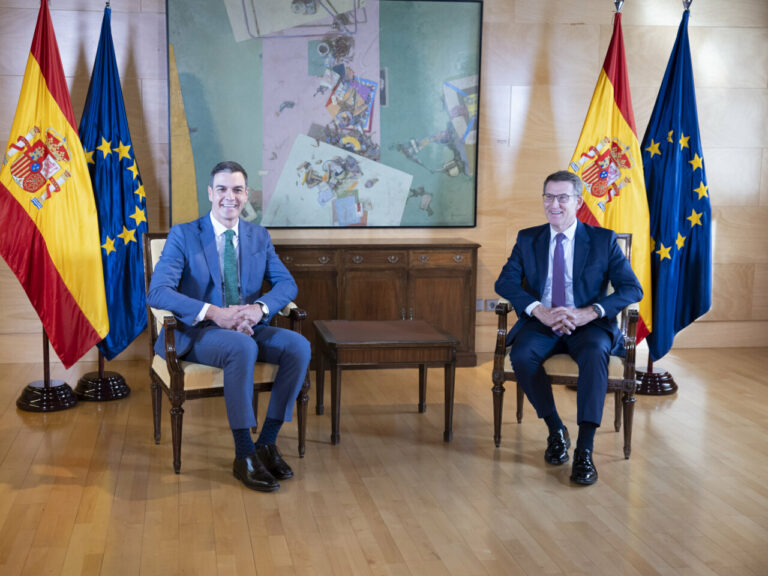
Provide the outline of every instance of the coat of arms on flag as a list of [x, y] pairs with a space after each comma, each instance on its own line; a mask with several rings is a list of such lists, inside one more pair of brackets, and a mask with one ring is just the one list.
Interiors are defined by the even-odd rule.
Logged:
[[622, 143], [619, 139], [604, 137], [595, 146], [591, 146], [578, 160], [570, 163], [571, 169], [580, 176], [585, 186], [591, 195], [597, 198], [608, 197], [603, 201], [598, 202], [598, 205], [604, 213], [607, 203], [611, 201], [625, 185], [632, 182], [631, 178], [622, 172], [633, 167], [633, 161], [630, 147]]

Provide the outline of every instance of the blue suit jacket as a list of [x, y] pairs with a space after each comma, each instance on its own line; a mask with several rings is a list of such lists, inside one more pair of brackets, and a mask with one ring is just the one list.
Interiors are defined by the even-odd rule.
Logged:
[[[612, 333], [612, 354], [623, 355], [623, 338], [617, 325], [616, 316], [626, 306], [642, 299], [642, 288], [629, 263], [618, 245], [615, 233], [608, 229], [587, 225], [578, 221], [574, 240], [573, 285], [574, 304], [577, 309], [599, 303], [605, 311], [605, 316], [593, 322]], [[519, 319], [509, 332], [507, 346], [512, 343], [521, 326], [535, 319], [524, 312], [531, 303], [541, 300], [547, 279], [549, 260], [550, 226], [547, 224], [522, 230], [518, 234], [516, 244], [495, 285], [496, 293], [510, 301]], [[610, 295], [606, 294], [609, 281], [615, 290]]]
[[[214, 231], [208, 214], [198, 220], [174, 226], [170, 230], [161, 256], [153, 273], [147, 300], [151, 306], [172, 312], [179, 322], [175, 337], [177, 353], [182, 356], [188, 352], [195, 338], [195, 332], [216, 325], [209, 321], [204, 321], [193, 326], [193, 322], [205, 303], [223, 306], [222, 281]], [[241, 295], [245, 303], [251, 304], [258, 300], [264, 302], [269, 308], [270, 318], [297, 296], [297, 286], [294, 280], [277, 255], [266, 228], [240, 219], [238, 246], [239, 251]], [[164, 357], [164, 334], [162, 330], [155, 345], [156, 352]], [[261, 293], [265, 280], [272, 287], [267, 293]]]

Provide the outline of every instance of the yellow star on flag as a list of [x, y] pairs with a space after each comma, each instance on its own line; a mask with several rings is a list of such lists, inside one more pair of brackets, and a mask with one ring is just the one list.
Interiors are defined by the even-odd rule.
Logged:
[[672, 130], [670, 130], [668, 134], [667, 140], [668, 142], [673, 143], [674, 141], [673, 137], [674, 131]]
[[126, 159], [130, 159], [130, 151], [131, 145], [123, 145], [122, 140], [118, 143], [120, 144], [116, 150], [119, 154], [119, 160]]
[[651, 245], [651, 252], [654, 252], [656, 244], [654, 239], [652, 238], [650, 239]]
[[93, 157], [94, 151], [90, 151], [84, 150], [85, 154], [86, 160], [88, 164], [95, 164], [95, 161]]
[[681, 133], [680, 141], [679, 142], [681, 151], [684, 148], [689, 148], [688, 139], [689, 141], [690, 136], [685, 136]]
[[685, 242], [686, 237], [681, 235], [678, 231], [678, 234], [676, 242], [676, 243], [678, 250], [682, 249], [683, 246]]
[[123, 225], [123, 231], [118, 235], [123, 241], [126, 245], [130, 242], [137, 242], [135, 235], [135, 229], [129, 230]]
[[695, 190], [693, 191], [698, 193], [698, 199], [702, 199], [702, 197], [708, 197], [708, 195], [707, 191], [708, 187], [701, 182], [698, 188], [694, 189]]
[[650, 144], [648, 148], [644, 149], [650, 153], [650, 157], [653, 158], [654, 155], [660, 155], [659, 143], [657, 143], [652, 139]]
[[111, 146], [111, 142], [106, 141], [106, 140], [103, 136], [102, 139], [102, 144], [96, 148], [102, 151], [104, 157], [106, 158], [112, 151]]
[[693, 165], [692, 166], [692, 170], [701, 169], [702, 167], [702, 161], [703, 159], [697, 154], [699, 153], [695, 153], [694, 159], [688, 162]]
[[144, 211], [137, 205], [134, 214], [130, 215], [130, 218], [134, 219], [137, 227], [143, 222], [147, 222]]
[[137, 178], [138, 174], [138, 168], [135, 161], [134, 161], [133, 165], [127, 168], [133, 175], [133, 179], [135, 180]]
[[145, 200], [146, 196], [144, 189], [143, 184], [140, 184], [138, 188], [134, 192], [134, 193], [139, 195], [140, 199]]
[[667, 259], [671, 259], [670, 252], [671, 247], [665, 247], [661, 242], [659, 250], [655, 252], [660, 255], [660, 261], [662, 261], [666, 258]]
[[691, 223], [692, 227], [696, 225], [702, 225], [701, 218], [703, 214], [703, 212], [701, 213], [697, 213], [693, 208], [692, 211], [691, 215], [687, 218]]
[[116, 250], [114, 246], [114, 240], [108, 236], [107, 235], [105, 243], [101, 246], [106, 252], [108, 256], [111, 252], [115, 252]]

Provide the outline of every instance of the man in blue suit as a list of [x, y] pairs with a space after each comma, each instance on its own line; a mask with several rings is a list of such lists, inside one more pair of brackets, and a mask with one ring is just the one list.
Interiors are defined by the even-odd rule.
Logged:
[[[208, 193], [212, 206], [209, 214], [195, 221], [172, 227], [161, 256], [153, 274], [148, 296], [150, 306], [171, 311], [179, 320], [175, 341], [178, 355], [185, 360], [222, 368], [226, 409], [235, 444], [234, 475], [249, 488], [261, 491], [272, 491], [279, 488], [278, 480], [291, 478], [294, 472], [282, 458], [276, 446], [276, 439], [283, 422], [292, 420], [292, 409], [306, 376], [311, 354], [309, 342], [298, 333], [268, 325], [271, 317], [297, 296], [296, 283], [277, 255], [265, 228], [239, 218], [248, 198], [247, 173], [237, 162], [220, 162], [211, 171]], [[257, 424], [252, 407], [254, 375], [254, 364], [258, 359], [279, 365], [264, 423], [255, 446], [249, 429]], [[163, 336], [161, 332], [156, 344], [156, 352], [164, 357]], [[261, 292], [265, 281], [272, 287], [266, 292]]]
[[[511, 346], [510, 358], [518, 381], [540, 418], [544, 418], [549, 430], [544, 461], [557, 466], [568, 461], [569, 434], [556, 409], [551, 384], [541, 365], [553, 354], [568, 353], [579, 365], [577, 389], [577, 421], [579, 430], [570, 480], [576, 484], [589, 485], [597, 481], [598, 474], [592, 458], [595, 431], [600, 426], [607, 387], [609, 355], [623, 355], [623, 340], [615, 318], [624, 307], [642, 299], [642, 287], [617, 242], [615, 233], [607, 229], [586, 225], [577, 220], [576, 215], [582, 204], [582, 183], [577, 175], [562, 170], [547, 177], [543, 189], [543, 202], [548, 224], [519, 231], [515, 246], [495, 285], [496, 292], [511, 302], [519, 319], [509, 332], [507, 344]], [[615, 291], [607, 295], [608, 282]]]

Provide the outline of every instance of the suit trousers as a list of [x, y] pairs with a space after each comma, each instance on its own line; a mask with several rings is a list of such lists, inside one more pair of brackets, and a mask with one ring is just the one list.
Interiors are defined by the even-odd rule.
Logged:
[[608, 369], [612, 337], [605, 329], [590, 323], [575, 329], [570, 336], [565, 334], [559, 336], [553, 332], [551, 328], [533, 318], [521, 326], [512, 344], [510, 352], [510, 358], [518, 382], [541, 419], [555, 412], [555, 405], [551, 383], [542, 366], [545, 360], [554, 354], [567, 353], [577, 362], [579, 369], [577, 385], [577, 423], [588, 422], [600, 425], [607, 391]]
[[253, 410], [254, 365], [257, 360], [279, 365], [271, 394], [266, 417], [289, 422], [292, 418], [293, 407], [306, 377], [311, 355], [310, 344], [306, 338], [294, 331], [267, 325], [256, 325], [252, 336], [213, 325], [197, 332], [193, 345], [183, 359], [188, 361], [223, 368], [223, 388], [228, 418], [231, 429], [242, 429], [256, 426], [256, 419]]

